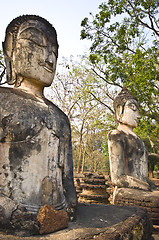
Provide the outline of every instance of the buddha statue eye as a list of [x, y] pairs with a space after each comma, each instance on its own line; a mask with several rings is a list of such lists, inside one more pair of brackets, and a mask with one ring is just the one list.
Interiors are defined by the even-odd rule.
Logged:
[[41, 47], [46, 47], [46, 39], [44, 34], [38, 30], [34, 28], [29, 28], [20, 33], [19, 38], [20, 39], [26, 40], [32, 42], [32, 43], [37, 45]]
[[43, 43], [33, 39], [25, 39], [27, 40], [35, 45], [37, 45], [37, 46], [46, 48], [47, 46], [46, 47]]
[[138, 107], [133, 103], [131, 103], [127, 106], [130, 108], [134, 111], [137, 111], [138, 109]]

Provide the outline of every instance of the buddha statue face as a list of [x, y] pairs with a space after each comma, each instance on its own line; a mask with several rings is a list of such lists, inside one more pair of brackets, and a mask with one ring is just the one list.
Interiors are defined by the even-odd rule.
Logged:
[[137, 127], [138, 125], [138, 121], [140, 117], [139, 111], [139, 107], [137, 99], [125, 88], [122, 89], [122, 90], [115, 99], [114, 102], [114, 107], [116, 118], [118, 122], [128, 126], [132, 128], [132, 129]]
[[120, 122], [131, 127], [132, 128], [136, 128], [138, 125], [138, 121], [140, 117], [139, 111], [139, 107], [137, 101], [133, 99], [129, 99], [126, 103], [124, 107], [124, 111], [123, 112], [120, 116]]
[[20, 30], [18, 34], [15, 48], [13, 52], [13, 71], [15, 71], [16, 75], [20, 75], [25, 78], [29, 79], [31, 81], [38, 81], [38, 85], [39, 84], [46, 86], [50, 86], [54, 77], [55, 72], [56, 68], [56, 57], [57, 59], [56, 52], [56, 47], [54, 43], [51, 38], [47, 38], [47, 37], [44, 32], [40, 29], [38, 29], [38, 26], [33, 27], [28, 24], [28, 28]]
[[[5, 44], [5, 53], [6, 65], [11, 66], [11, 70], [8, 68], [11, 73], [9, 74], [12, 79], [7, 82], [11, 82], [15, 83], [17, 80], [17, 78], [26, 79], [44, 87], [46, 86], [50, 86], [53, 80], [55, 74], [56, 66], [58, 51], [58, 45], [57, 40], [56, 33], [53, 27], [47, 23], [45, 23], [39, 16], [37, 19], [33, 19], [31, 15], [31, 18], [24, 21], [20, 24], [17, 32], [16, 33], [16, 37], [13, 37], [15, 31], [9, 29], [6, 35]], [[10, 60], [10, 64], [7, 64], [9, 58]]]

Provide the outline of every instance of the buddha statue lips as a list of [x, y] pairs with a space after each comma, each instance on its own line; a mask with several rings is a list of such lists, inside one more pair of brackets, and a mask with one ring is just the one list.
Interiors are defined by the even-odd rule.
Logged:
[[41, 66], [47, 71], [51, 73], [53, 73], [53, 63], [46, 61], [45, 63], [39, 62], [40, 67]]

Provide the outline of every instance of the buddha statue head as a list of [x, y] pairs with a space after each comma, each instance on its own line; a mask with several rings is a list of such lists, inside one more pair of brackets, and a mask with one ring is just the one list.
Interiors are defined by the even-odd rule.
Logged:
[[122, 90], [114, 100], [114, 105], [113, 103], [116, 118], [119, 124], [123, 124], [128, 126], [133, 129], [134, 127], [135, 129], [138, 125], [138, 121], [140, 117], [139, 111], [139, 107], [137, 98], [135, 97], [124, 87]]
[[52, 25], [46, 20], [38, 16], [32, 15], [25, 15], [16, 18], [7, 26], [5, 40], [3, 43], [3, 48], [6, 65], [7, 75], [7, 84], [13, 84], [18, 88], [25, 79], [41, 86], [44, 87], [50, 86], [53, 80], [56, 68], [56, 64], [58, 55], [58, 45], [56, 31]]

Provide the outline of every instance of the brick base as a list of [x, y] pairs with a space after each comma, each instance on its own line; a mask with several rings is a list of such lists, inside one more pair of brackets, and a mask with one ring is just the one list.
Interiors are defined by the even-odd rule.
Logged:
[[159, 191], [155, 191], [151, 192], [141, 190], [124, 188], [118, 188], [114, 193], [114, 204], [122, 206], [126, 205], [127, 206], [131, 206], [142, 207], [146, 208], [151, 218], [153, 224], [155, 225], [159, 225]]

